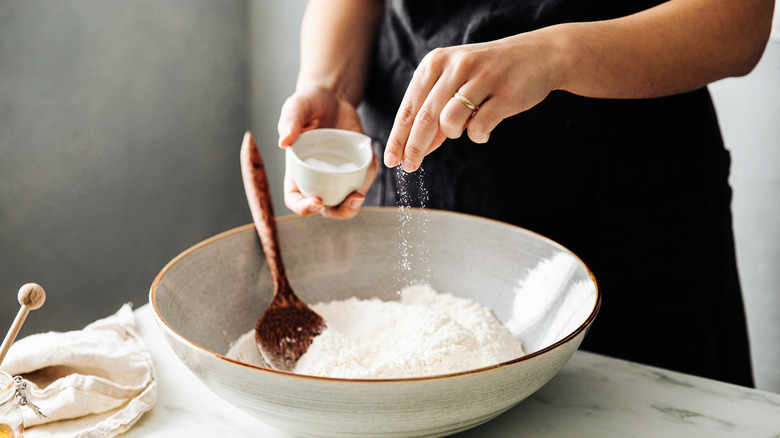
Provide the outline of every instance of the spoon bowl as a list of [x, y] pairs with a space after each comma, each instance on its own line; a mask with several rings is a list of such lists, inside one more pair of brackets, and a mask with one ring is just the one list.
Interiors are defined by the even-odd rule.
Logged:
[[297, 361], [306, 351], [314, 338], [324, 330], [325, 326], [324, 320], [296, 296], [289, 283], [282, 258], [267, 176], [262, 158], [251, 133], [247, 132], [244, 137], [240, 155], [242, 176], [245, 190], [255, 226], [270, 270], [274, 288], [274, 295], [268, 307], [257, 321], [255, 328], [255, 338], [259, 351], [267, 363], [277, 370], [292, 371]]

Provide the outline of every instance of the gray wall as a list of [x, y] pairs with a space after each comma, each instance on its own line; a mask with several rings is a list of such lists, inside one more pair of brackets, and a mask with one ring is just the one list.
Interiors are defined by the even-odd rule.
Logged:
[[[124, 302], [146, 303], [150, 283], [166, 262], [187, 247], [223, 230], [249, 222], [237, 162], [237, 153], [244, 130], [252, 129], [261, 146], [271, 179], [277, 215], [289, 213], [281, 201], [282, 154], [277, 148], [276, 120], [283, 101], [293, 90], [298, 63], [298, 29], [305, 0], [164, 0], [107, 1], [103, 0], [0, 0], [0, 330], [6, 331], [17, 309], [16, 292], [24, 282], [38, 281], [48, 290], [48, 303], [29, 317], [22, 335], [41, 331], [76, 329], [115, 310]], [[773, 315], [780, 306], [780, 179], [777, 173], [780, 148], [780, 35], [776, 34], [758, 68], [747, 77], [720, 81], [711, 87], [720, 114], [724, 137], [733, 157], [735, 233], [759, 388], [780, 392], [780, 321]]]
[[776, 34], [770, 42], [762, 59], [754, 71], [746, 77], [725, 79], [714, 84], [710, 87], [718, 111], [725, 143], [732, 156], [731, 184], [734, 191], [732, 207], [738, 262], [745, 300], [756, 380], [759, 388], [780, 392], [780, 322], [777, 315], [780, 310], [780, 171], [780, 68], [780, 34]]
[[299, 63], [299, 31], [306, 0], [250, 0], [252, 54], [250, 62], [251, 68], [251, 79], [249, 89], [251, 93], [250, 113], [251, 117], [251, 128], [263, 156], [268, 174], [272, 182], [271, 187], [276, 215], [292, 214], [284, 205], [282, 185], [284, 171], [284, 153], [278, 146], [278, 138], [277, 123], [281, 108], [287, 97], [294, 91]]
[[176, 254], [210, 235], [250, 221], [243, 196], [237, 157], [242, 136], [249, 123], [249, 4], [245, 1], [144, 0], [124, 1], [84, 0], [4, 0], [0, 2], [0, 330], [6, 331], [17, 309], [16, 290], [26, 282], [39, 282], [47, 291], [47, 304], [29, 316], [21, 335], [48, 330], [71, 330], [117, 310], [124, 301], [144, 305], [153, 276]]

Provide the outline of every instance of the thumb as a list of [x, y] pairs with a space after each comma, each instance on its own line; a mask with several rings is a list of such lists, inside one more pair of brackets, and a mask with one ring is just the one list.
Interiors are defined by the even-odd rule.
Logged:
[[312, 116], [312, 108], [310, 102], [306, 99], [299, 95], [293, 95], [287, 99], [282, 107], [280, 117], [277, 125], [277, 129], [279, 136], [279, 147], [284, 148], [293, 144], [300, 134], [303, 128]]

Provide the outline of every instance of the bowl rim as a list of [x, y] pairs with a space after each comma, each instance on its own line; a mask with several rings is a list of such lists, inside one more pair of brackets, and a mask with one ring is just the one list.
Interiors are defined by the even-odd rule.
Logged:
[[[239, 361], [213, 351], [197, 344], [178, 333], [161, 315], [156, 302], [155, 295], [158, 285], [164, 276], [171, 268], [185, 257], [199, 249], [214, 242], [255, 227], [253, 223], [243, 225], [221, 232], [193, 245], [179, 254], [167, 263], [156, 276], [151, 285], [149, 295], [149, 300], [152, 312], [159, 328], [163, 329], [179, 340], [191, 345], [198, 351], [213, 358], [260, 371], [297, 378], [324, 381], [384, 383], [391, 382], [410, 382], [439, 380], [483, 373], [533, 359], [559, 347], [575, 339], [589, 327], [595, 318], [601, 306], [602, 295], [600, 286], [595, 276], [588, 266], [575, 254], [569, 249], [547, 237], [525, 228], [497, 220], [469, 214], [428, 208], [412, 208], [416, 210], [473, 218], [487, 221], [522, 230], [538, 237], [566, 252], [577, 259], [586, 269], [596, 288], [596, 298], [594, 306], [587, 318], [573, 331], [558, 341], [534, 352], [506, 361], [485, 367], [452, 373], [415, 377], [372, 379], [354, 379], [306, 375], [259, 366]], [[374, 207], [370, 206], [361, 208], [361, 214], [366, 213], [398, 210], [393, 207]], [[277, 218], [277, 222], [306, 219], [307, 217], [291, 214]]]

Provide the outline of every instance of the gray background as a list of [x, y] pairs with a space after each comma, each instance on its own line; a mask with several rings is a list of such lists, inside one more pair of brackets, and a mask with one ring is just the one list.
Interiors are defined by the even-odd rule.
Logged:
[[[245, 203], [238, 165], [238, 152], [244, 131], [251, 129], [261, 145], [271, 179], [277, 214], [289, 213], [281, 201], [282, 152], [276, 148], [276, 120], [283, 101], [293, 91], [298, 63], [298, 28], [305, 1], [219, 0], [133, 0], [0, 0], [0, 329], [4, 335], [18, 309], [15, 293], [23, 283], [38, 282], [47, 290], [47, 304], [30, 315], [20, 336], [48, 330], [73, 330], [114, 312], [125, 302], [144, 305], [152, 279], [169, 260], [193, 244], [222, 231], [252, 221]], [[721, 118], [723, 133], [733, 157], [734, 213], [738, 255], [747, 308], [758, 387], [780, 393], [780, 319], [775, 316], [780, 306], [780, 90], [780, 37], [776, 33], [757, 69], [747, 77], [720, 81], [711, 87]]]

